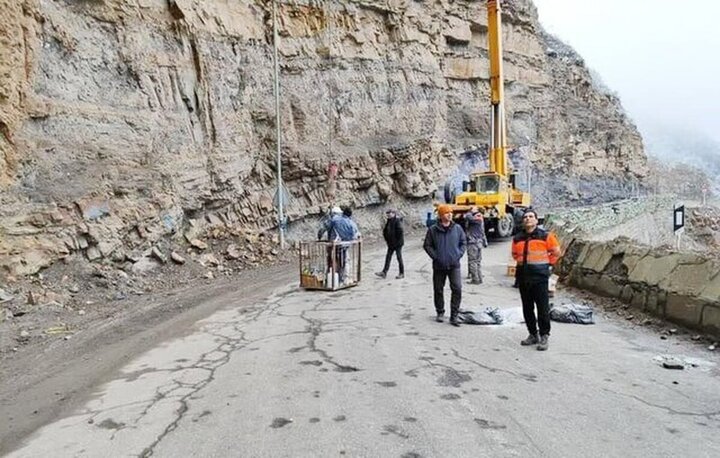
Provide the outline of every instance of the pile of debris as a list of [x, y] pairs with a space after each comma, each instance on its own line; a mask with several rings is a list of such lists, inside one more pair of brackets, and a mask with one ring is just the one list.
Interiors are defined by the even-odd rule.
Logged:
[[122, 257], [105, 258], [89, 264], [81, 253], [74, 254], [34, 275], [19, 278], [9, 277], [0, 280], [0, 354], [17, 351], [20, 346], [49, 339], [67, 339], [91, 325], [95, 320], [109, 318], [138, 301], [176, 289], [180, 286], [199, 282], [209, 283], [216, 279], [230, 277], [242, 271], [289, 261], [295, 257], [295, 249], [280, 250], [277, 235], [218, 226], [207, 230], [186, 232], [182, 239], [162, 239], [143, 249], [127, 253]]

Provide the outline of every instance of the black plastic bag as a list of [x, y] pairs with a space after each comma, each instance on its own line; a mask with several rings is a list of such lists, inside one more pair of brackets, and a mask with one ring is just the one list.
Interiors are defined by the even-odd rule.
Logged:
[[593, 309], [589, 306], [577, 304], [564, 304], [559, 306], [553, 305], [550, 311], [550, 319], [557, 322], [581, 324], [594, 324]]
[[499, 325], [503, 323], [503, 318], [498, 308], [488, 308], [481, 312], [476, 312], [461, 310], [458, 313], [458, 319], [461, 323], [479, 325]]

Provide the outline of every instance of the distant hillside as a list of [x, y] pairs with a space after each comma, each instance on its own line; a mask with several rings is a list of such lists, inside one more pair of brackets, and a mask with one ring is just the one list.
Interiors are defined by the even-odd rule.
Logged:
[[641, 126], [641, 130], [648, 155], [657, 159], [666, 165], [681, 164], [691, 165], [705, 172], [712, 184], [712, 190], [715, 195], [720, 195], [720, 143], [702, 133], [685, 128], [659, 124], [647, 126]]

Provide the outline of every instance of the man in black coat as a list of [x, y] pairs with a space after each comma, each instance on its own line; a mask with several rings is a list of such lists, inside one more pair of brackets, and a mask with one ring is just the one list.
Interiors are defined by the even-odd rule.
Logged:
[[402, 225], [402, 220], [397, 214], [396, 210], [386, 210], [386, 217], [387, 219], [383, 231], [383, 235], [387, 245], [387, 250], [384, 267], [382, 271], [375, 273], [378, 277], [385, 278], [389, 269], [393, 253], [395, 253], [397, 258], [399, 269], [399, 273], [396, 278], [400, 279], [404, 278], [404, 265], [402, 255], [402, 248], [404, 244], [404, 233]]
[[450, 282], [451, 298], [450, 323], [455, 326], [459, 326], [458, 315], [461, 299], [462, 283], [460, 261], [466, 250], [466, 235], [461, 226], [453, 222], [453, 215], [452, 208], [448, 205], [438, 205], [437, 211], [439, 218], [438, 222], [427, 230], [423, 247], [432, 260], [434, 303], [437, 315], [436, 321], [442, 322], [444, 315], [444, 287], [448, 278]]

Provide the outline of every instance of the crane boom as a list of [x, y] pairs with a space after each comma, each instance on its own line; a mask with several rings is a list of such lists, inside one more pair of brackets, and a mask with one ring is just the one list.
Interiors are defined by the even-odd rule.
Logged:
[[502, 47], [501, 8], [499, 0], [488, 0], [487, 4], [488, 22], [488, 33], [490, 69], [491, 101], [491, 140], [489, 160], [490, 170], [497, 173], [503, 178], [508, 176], [507, 163], [507, 150], [506, 127], [504, 104], [504, 88], [502, 54]]
[[532, 202], [530, 194], [521, 190], [516, 187], [516, 176], [511, 169], [512, 164], [508, 159], [508, 153], [503, 72], [502, 25], [500, 0], [487, 0], [488, 40], [490, 71], [491, 103], [490, 143], [489, 150], [489, 170], [469, 173], [469, 181], [464, 181], [462, 192], [457, 195], [453, 189], [453, 183], [449, 180], [445, 186], [445, 201], [450, 204], [455, 218], [459, 218], [474, 207], [479, 208], [484, 214], [486, 231], [505, 238], [513, 233], [514, 215], [517, 211], [528, 208]]

